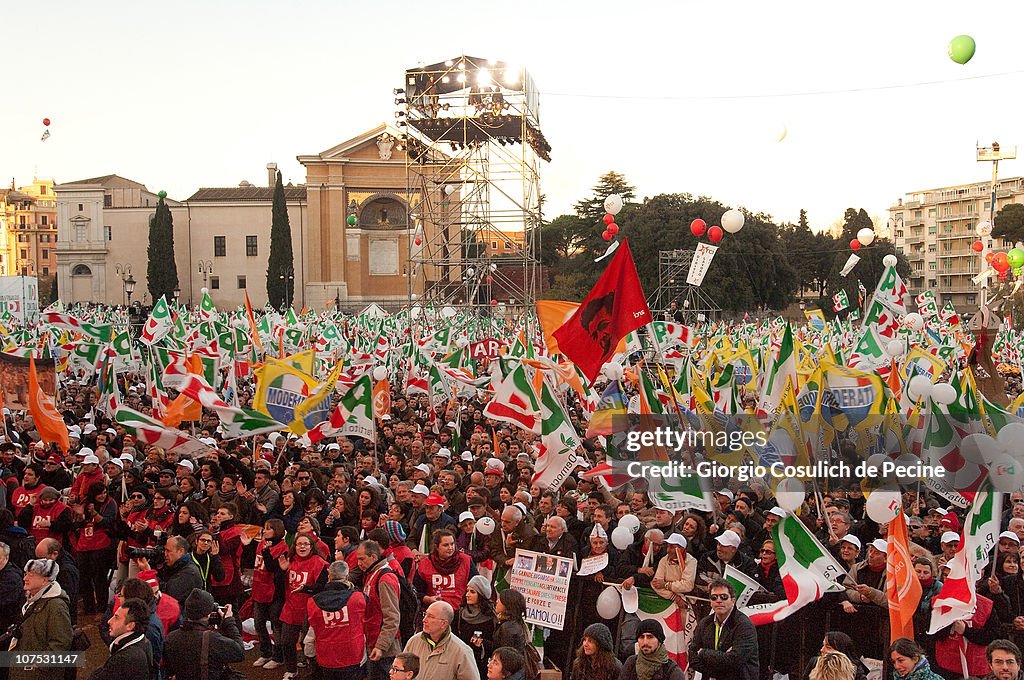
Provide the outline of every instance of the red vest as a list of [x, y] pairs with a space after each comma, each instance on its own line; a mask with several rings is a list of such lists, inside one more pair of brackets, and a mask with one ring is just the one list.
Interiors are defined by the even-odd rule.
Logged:
[[[274, 575], [267, 569], [263, 559], [263, 551], [268, 544], [261, 540], [257, 548], [252, 583], [252, 597], [255, 602], [266, 603], [273, 602], [275, 595], [275, 588]], [[285, 540], [281, 540], [276, 544], [270, 547], [271, 556], [276, 559], [289, 550]]]
[[[388, 587], [393, 588], [396, 601], [400, 601], [400, 588], [396, 574], [388, 573], [382, 575], [380, 571], [374, 570], [365, 581], [363, 591], [367, 601], [366, 611], [364, 617], [364, 626], [366, 646], [369, 651], [375, 648], [380, 634], [383, 618], [378, 589], [380, 587]], [[396, 629], [395, 639], [399, 638], [399, 633]], [[384, 650], [388, 648], [387, 644], [382, 646]]]
[[51, 524], [69, 507], [57, 500], [56, 502], [48, 508], [44, 508], [37, 502], [33, 509], [32, 526], [28, 529], [29, 533], [35, 537], [37, 545], [43, 538], [54, 538], [62, 543], [63, 537], [51, 532]]
[[104, 474], [102, 470], [98, 469], [89, 474], [80, 472], [74, 479], [71, 487], [70, 496], [74, 499], [80, 499], [84, 498], [90, 485], [95, 482], [104, 482]]
[[[948, 637], [937, 640], [935, 645], [937, 666], [942, 669], [959, 673], [963, 672], [960, 655], [961, 641], [959, 637]], [[968, 672], [973, 676], [986, 676], [989, 670], [986, 658], [986, 646], [975, 644], [964, 638], [966, 645], [966, 656]], [[993, 607], [992, 600], [979, 594], [977, 598], [977, 606], [970, 623], [975, 628], [982, 628], [992, 613]]]
[[37, 502], [39, 495], [46, 485], [38, 484], [34, 489], [30, 490], [23, 486], [18, 487], [11, 495], [11, 504], [14, 509], [14, 514], [16, 518], [24, 508], [32, 502]]
[[230, 586], [236, 578], [240, 580], [240, 563], [243, 547], [239, 537], [241, 532], [236, 524], [219, 533], [218, 538], [220, 549], [219, 554], [224, 568], [224, 579], [211, 581], [211, 586], [222, 587]]
[[109, 532], [105, 529], [95, 527], [96, 522], [90, 519], [78, 532], [75, 548], [77, 552], [85, 552], [103, 550], [109, 548], [112, 543]]
[[427, 584], [426, 596], [438, 597], [451, 605], [457, 611], [460, 607], [467, 588], [471, 566], [471, 558], [464, 553], [458, 553], [458, 565], [453, 573], [449, 575], [440, 574], [434, 567], [429, 557], [421, 560], [418, 567], [419, 576]]
[[316, 663], [323, 668], [336, 669], [362, 665], [367, 658], [364, 635], [364, 616], [366, 608], [366, 599], [361, 592], [356, 591], [352, 594], [344, 607], [335, 612], [322, 611], [311, 597], [306, 604], [309, 623], [315, 634]]
[[296, 556], [291, 559], [286, 593], [280, 619], [284, 623], [295, 625], [302, 625], [306, 618], [306, 606], [310, 595], [299, 591], [304, 587], [314, 585], [322, 572], [329, 564], [316, 554], [312, 554], [304, 559]]

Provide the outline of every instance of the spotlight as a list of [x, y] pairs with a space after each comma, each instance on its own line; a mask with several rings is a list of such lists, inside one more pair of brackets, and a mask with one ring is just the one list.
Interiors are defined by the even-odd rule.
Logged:
[[450, 79], [449, 76], [446, 75], [442, 77], [441, 82], [444, 84], [446, 84], [450, 83]]
[[457, 77], [456, 79], [458, 83], [463, 84], [466, 82], [466, 77], [464, 73], [460, 73]]
[[485, 68], [481, 68], [478, 72], [477, 77], [477, 82], [478, 86], [483, 87], [490, 87], [492, 83], [491, 75], [489, 70]]
[[453, 65], [453, 61], [449, 59], [445, 61], [445, 66], [448, 67], [452, 67]]
[[405, 97], [395, 98], [394, 103], [397, 105], [403, 105], [407, 103]]
[[519, 83], [520, 79], [520, 73], [518, 68], [506, 66], [505, 71], [505, 82], [510, 85], [514, 85]]
[[394, 88], [393, 90], [393, 94], [397, 96], [397, 95], [401, 95], [404, 94], [405, 90], [400, 88]]
[[395, 114], [396, 119], [398, 119], [402, 118], [406, 115], [404, 111], [396, 111]]
[[395, 124], [399, 127], [405, 127], [407, 126], [407, 122], [403, 120], [400, 120]]

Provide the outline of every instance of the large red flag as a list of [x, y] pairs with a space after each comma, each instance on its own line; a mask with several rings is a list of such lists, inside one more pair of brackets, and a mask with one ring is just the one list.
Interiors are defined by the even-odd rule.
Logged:
[[614, 354], [619, 340], [638, 328], [651, 322], [652, 318], [641, 287], [628, 243], [624, 240], [607, 268], [588, 295], [565, 324], [555, 331], [554, 336], [562, 353], [576, 364], [584, 375], [593, 383], [603, 366]]
[[65, 453], [69, 451], [69, 432], [67, 426], [51, 400], [45, 395], [39, 385], [35, 369], [34, 356], [30, 356], [29, 379], [29, 400], [28, 409], [41, 440], [46, 443], [57, 443]]

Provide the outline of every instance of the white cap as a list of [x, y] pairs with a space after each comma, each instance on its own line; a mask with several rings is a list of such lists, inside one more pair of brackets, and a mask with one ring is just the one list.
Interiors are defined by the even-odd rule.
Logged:
[[1014, 532], [1010, 531], [1003, 531], [999, 536], [999, 540], [1004, 538], [1012, 540], [1019, 544], [1020, 540], [1018, 536]]
[[607, 539], [608, 537], [607, 533], [604, 529], [600, 524], [595, 524], [591, 532], [589, 537], [591, 538], [595, 537]]
[[529, 515], [528, 509], [524, 503], [520, 502], [516, 502], [512, 505], [517, 508], [521, 511], [523, 518]]
[[217, 441], [213, 438], [208, 437], [204, 438], [200, 438], [198, 441], [208, 446], [213, 447], [217, 447]]
[[429, 466], [421, 463], [415, 467], [415, 469], [421, 471], [429, 476], [431, 473]]
[[123, 469], [124, 467], [124, 461], [119, 458], [113, 458], [107, 461], [108, 464], [113, 464]]
[[933, 508], [928, 511], [930, 513], [937, 513], [941, 515], [946, 515], [949, 511], [945, 508], [939, 507], [935, 507], [937, 508]]
[[274, 449], [274, 445], [269, 442], [265, 442], [261, 447], [261, 450], [272, 450]]
[[379, 418], [383, 421], [390, 421], [393, 417], [389, 414], [382, 414]]
[[416, 484], [412, 489], [412, 493], [415, 494], [426, 496], [430, 494], [429, 488], [424, 485], [420, 484]]
[[720, 545], [737, 548], [741, 545], [741, 540], [738, 534], [731, 530], [727, 530], [714, 539], [719, 543]]
[[437, 452], [432, 455], [438, 457], [443, 457], [449, 460], [451, 459], [451, 453], [450, 449], [442, 447]]
[[90, 464], [94, 464], [98, 465], [100, 461], [97, 456], [91, 454], [84, 457], [82, 463], [83, 465]]
[[454, 421], [450, 421], [446, 423], [446, 427], [451, 428], [456, 428], [457, 426], [455, 422]]
[[500, 459], [492, 457], [487, 460], [486, 465], [487, 469], [496, 470], [503, 472], [505, 468], [504, 464]]
[[89, 434], [96, 431], [97, 430], [96, 426], [90, 423], [85, 426], [85, 427], [83, 431], [85, 434]]
[[89, 447], [83, 447], [76, 452], [75, 456], [85, 456], [94, 455], [94, 450]]
[[768, 514], [774, 515], [781, 518], [786, 518], [786, 511], [779, 506], [775, 506], [768, 511]]
[[460, 456], [461, 460], [467, 462], [473, 462], [474, 458], [473, 454], [469, 451], [463, 451]]
[[883, 554], [887, 552], [887, 544], [886, 540], [880, 538], [872, 541], [869, 545], [877, 550]]
[[948, 531], [942, 534], [939, 542], [943, 544], [951, 542], [960, 542], [960, 536], [956, 532]]
[[732, 491], [727, 488], [720, 489], [714, 493], [727, 497], [730, 501], [734, 501], [734, 495]]
[[190, 471], [194, 471], [194, 465], [191, 460], [185, 459], [181, 459], [176, 465], [184, 467]]
[[131, 454], [127, 453], [122, 453], [118, 458], [123, 461], [127, 461], [134, 464], [135, 458]]
[[666, 543], [670, 545], [676, 545], [686, 549], [687, 543], [686, 539], [682, 535], [677, 533], [673, 533], [668, 536], [665, 540]]
[[116, 436], [117, 434], [116, 430], [112, 428], [106, 428], [104, 431], [105, 433], [110, 434]]
[[858, 551], [862, 548], [862, 544], [860, 540], [856, 535], [851, 534], [847, 534], [840, 539], [839, 538], [839, 542], [846, 542], [856, 547]]
[[475, 520], [474, 515], [469, 511], [464, 511], [459, 515], [458, 522], [460, 524], [465, 521], [471, 520]]
[[364, 483], [377, 487], [381, 485], [377, 478], [371, 475], [367, 475], [363, 480]]
[[331, 443], [327, 445], [326, 450], [330, 451], [333, 450], [340, 450], [340, 444], [336, 443]]

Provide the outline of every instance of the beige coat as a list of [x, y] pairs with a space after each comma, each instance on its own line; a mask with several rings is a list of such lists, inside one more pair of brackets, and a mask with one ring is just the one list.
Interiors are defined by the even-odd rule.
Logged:
[[654, 578], [667, 582], [664, 588], [654, 588], [655, 592], [661, 597], [671, 599], [675, 596], [688, 594], [694, 589], [697, 569], [697, 561], [692, 555], [686, 554], [685, 566], [670, 561], [670, 557], [666, 556], [659, 560]]

